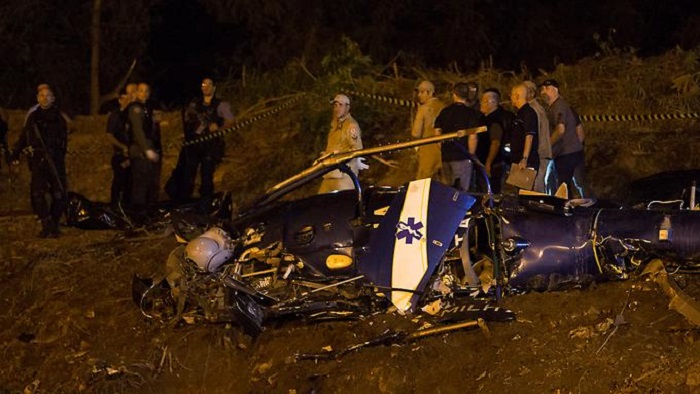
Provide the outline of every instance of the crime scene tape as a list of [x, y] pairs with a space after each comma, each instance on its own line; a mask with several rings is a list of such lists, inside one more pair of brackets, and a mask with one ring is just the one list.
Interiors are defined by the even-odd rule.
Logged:
[[651, 114], [629, 115], [581, 115], [580, 118], [583, 122], [612, 122], [635, 121], [673, 120], [678, 119], [696, 119], [700, 118], [700, 113], [696, 112], [691, 113], [663, 114]]
[[305, 94], [303, 93], [283, 103], [278, 106], [247, 119], [228, 128], [218, 131], [214, 133], [210, 133], [192, 140], [182, 142], [182, 146], [189, 146], [208, 141], [221, 137], [227, 134], [238, 130], [260, 120], [271, 116], [291, 106], [299, 101]]
[[[300, 101], [307, 93], [300, 93], [299, 95], [269, 110], [263, 112], [253, 117], [247, 119], [230, 127], [189, 141], [185, 141], [175, 144], [171, 143], [164, 147], [164, 149], [178, 148], [203, 143], [241, 129], [251, 124], [276, 114]], [[691, 113], [663, 114], [614, 115], [579, 115], [582, 122], [618, 122], [641, 121], [700, 119], [700, 112], [693, 112]], [[351, 90], [346, 93], [353, 96], [393, 105], [411, 108], [416, 107], [417, 103], [411, 100], [377, 94], [365, 93]], [[84, 149], [72, 149], [68, 150], [67, 155], [82, 155], [100, 152], [112, 151], [112, 147], [96, 147], [92, 148]], [[0, 145], [0, 155], [10, 154], [8, 150]]]
[[349, 95], [366, 98], [373, 100], [398, 106], [409, 107], [415, 107], [418, 105], [413, 100], [409, 100], [392, 97], [375, 94], [364, 93], [355, 91], [348, 91]]
[[[637, 121], [673, 120], [680, 119], [696, 119], [700, 118], [700, 113], [696, 112], [691, 113], [661, 114], [618, 115], [580, 115], [580, 119], [584, 122], [614, 122]], [[411, 100], [401, 99], [393, 97], [376, 94], [365, 93], [356, 91], [348, 91], [348, 94], [358, 97], [365, 98], [375, 101], [406, 107], [415, 107], [418, 105]]]
[[[221, 137], [229, 133], [239, 130], [256, 122], [269, 117], [297, 103], [306, 93], [301, 93], [298, 95], [277, 106], [245, 120], [230, 127], [189, 141], [183, 141], [177, 144], [171, 143], [163, 147], [164, 150], [175, 148], [179, 148], [183, 146], [189, 146], [209, 141], [215, 138]], [[100, 152], [112, 152], [112, 147], [95, 146], [91, 148], [81, 149], [69, 149], [66, 153], [67, 156], [75, 156], [92, 154]], [[0, 145], [0, 155], [11, 154], [11, 152]], [[25, 154], [30, 152], [24, 152]]]

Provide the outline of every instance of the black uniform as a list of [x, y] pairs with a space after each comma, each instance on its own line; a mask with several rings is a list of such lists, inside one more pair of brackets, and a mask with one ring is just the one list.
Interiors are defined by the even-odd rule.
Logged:
[[[111, 186], [111, 204], [115, 206], [120, 205], [127, 205], [131, 199], [130, 179], [131, 175], [128, 152], [124, 152], [119, 148], [115, 146], [111, 162], [113, 173], [113, 178]], [[129, 134], [127, 127], [127, 109], [121, 110], [118, 106], [108, 115], [106, 132], [112, 134], [116, 140], [125, 145], [130, 147]]]
[[[0, 114], [0, 155], [5, 161], [9, 163], [10, 159], [9, 149], [8, 147], [7, 138], [8, 126], [6, 122]], [[0, 167], [2, 167], [2, 161], [0, 161]]]
[[65, 158], [67, 143], [67, 125], [58, 106], [53, 106], [47, 109], [39, 107], [29, 115], [23, 131], [14, 149], [13, 160], [17, 160], [22, 151], [27, 149], [31, 152], [28, 161], [31, 174], [30, 192], [32, 207], [35, 213], [42, 220], [42, 229], [41, 236], [58, 236], [58, 224], [65, 208], [66, 177]]
[[160, 155], [161, 149], [159, 130], [154, 126], [151, 109], [141, 102], [133, 102], [127, 108], [128, 117], [127, 122], [129, 133], [132, 183], [131, 204], [138, 210], [145, 210], [155, 204], [158, 200], [158, 195], [160, 184], [160, 162], [156, 163], [149, 160], [144, 153], [148, 150], [152, 150]]
[[531, 150], [527, 159], [527, 167], [539, 169], [538, 140], [538, 121], [536, 112], [529, 104], [525, 103], [516, 113], [513, 123], [510, 138], [511, 160], [511, 164], [519, 163], [522, 159], [524, 154], [525, 140], [528, 135], [532, 136]]
[[[483, 117], [483, 121], [489, 131], [477, 135], [478, 141], [476, 155], [481, 162], [485, 164], [490, 151], [491, 143], [494, 139], [499, 139], [500, 143], [499, 150], [494, 159], [491, 165], [491, 176], [489, 179], [491, 187], [493, 193], [500, 193], [504, 179], [506, 158], [504, 154], [504, 144], [509, 140], [513, 114], [499, 106], [495, 111]], [[482, 192], [486, 192], [485, 185], [481, 177], [477, 177]]]
[[[180, 153], [177, 165], [165, 189], [173, 200], [180, 202], [191, 198], [193, 193], [198, 169], [200, 173], [200, 185], [199, 194], [203, 203], [207, 204], [212, 198], [214, 191], [213, 177], [216, 167], [222, 160], [225, 150], [224, 140], [221, 136], [210, 140], [183, 147]], [[221, 128], [226, 120], [220, 115], [219, 106], [227, 104], [213, 97], [209, 105], [205, 104], [203, 98], [198, 98], [190, 103], [183, 114], [185, 141], [191, 141], [207, 135], [211, 124], [216, 124]]]

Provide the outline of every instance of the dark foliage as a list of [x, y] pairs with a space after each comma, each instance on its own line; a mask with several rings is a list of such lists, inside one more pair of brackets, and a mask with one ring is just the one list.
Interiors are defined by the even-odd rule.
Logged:
[[[395, 60], [399, 67], [454, 68], [463, 72], [474, 72], [487, 59], [500, 69], [551, 69], [559, 62], [569, 63], [586, 56], [607, 55], [617, 48], [644, 56], [658, 54], [676, 45], [691, 48], [700, 43], [700, 31], [694, 1], [658, 2], [650, 0], [627, 0], [600, 3], [577, 0], [571, 2], [535, 1], [451, 0], [436, 2], [412, 0], [361, 0], [341, 2], [314, 0], [268, 0], [256, 3], [242, 0], [126, 0], [118, 2], [105, 2], [103, 6], [101, 83], [103, 92], [113, 88], [135, 57], [139, 62], [133, 79], [151, 81], [156, 97], [167, 104], [180, 104], [196, 93], [197, 81], [207, 74], [219, 79], [242, 78], [246, 70], [268, 71], [282, 68], [295, 58], [316, 65], [346, 37], [355, 42], [377, 64], [385, 64]], [[75, 113], [86, 112], [89, 92], [89, 34], [91, 1], [5, 0], [0, 7], [0, 84], [4, 92], [0, 105], [13, 108], [27, 107], [34, 102], [33, 87], [42, 82], [49, 82], [57, 87], [65, 107]]]

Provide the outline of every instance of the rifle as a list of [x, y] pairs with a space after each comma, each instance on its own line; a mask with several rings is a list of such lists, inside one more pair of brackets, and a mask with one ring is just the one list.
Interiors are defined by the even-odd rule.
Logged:
[[36, 124], [34, 124], [33, 129], [39, 141], [42, 146], [44, 153], [46, 159], [53, 176], [54, 176], [56, 181], [59, 186], [62, 198], [66, 198], [66, 191], [59, 175], [57, 169], [53, 160], [49, 153], [47, 148]]

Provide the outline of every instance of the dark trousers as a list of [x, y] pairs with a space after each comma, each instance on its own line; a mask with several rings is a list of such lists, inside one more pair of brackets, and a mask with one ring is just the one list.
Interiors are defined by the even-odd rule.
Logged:
[[[493, 163], [491, 167], [491, 175], [489, 178], [489, 184], [490, 184], [492, 193], [497, 194], [501, 193], [504, 180], [504, 163]], [[475, 166], [475, 177], [479, 192], [486, 193], [488, 192], [484, 178], [481, 168]]]
[[30, 195], [31, 203], [34, 213], [41, 219], [51, 219], [56, 223], [58, 223], [64, 211], [66, 202], [65, 195], [66, 180], [65, 159], [62, 154], [54, 154], [50, 155], [52, 163], [48, 161], [50, 160], [42, 153], [37, 154], [35, 151], [35, 156], [30, 159], [29, 164], [31, 173], [30, 188]]
[[125, 167], [124, 165], [128, 159], [127, 157], [120, 155], [112, 155], [111, 164], [113, 172], [113, 177], [111, 187], [111, 194], [110, 203], [114, 206], [123, 205], [128, 205], [131, 199], [131, 190], [130, 186], [131, 170], [130, 165]]
[[188, 197], [192, 195], [198, 170], [200, 175], [200, 183], [199, 194], [201, 199], [211, 199], [214, 192], [214, 187], [213, 178], [215, 170], [221, 159], [219, 155], [212, 151], [209, 143], [190, 146], [186, 154], [184, 177], [184, 191]]
[[179, 155], [177, 165], [172, 174], [166, 186], [166, 190], [172, 199], [180, 202], [191, 198], [193, 194], [198, 171], [200, 176], [200, 182], [199, 195], [203, 202], [210, 201], [214, 193], [214, 185], [213, 178], [216, 167], [221, 161], [223, 154], [223, 142], [218, 140], [183, 147]]
[[158, 197], [160, 186], [160, 172], [161, 164], [152, 162], [145, 158], [131, 158], [131, 175], [132, 179], [131, 196], [131, 203], [134, 208], [138, 210], [145, 210], [153, 206], [158, 201]]
[[575, 171], [578, 166], [583, 165], [585, 159], [583, 151], [580, 151], [564, 155], [554, 158], [554, 160], [557, 178], [557, 184], [566, 183], [569, 191], [570, 198], [572, 197], [573, 193], [576, 189], [573, 180]]

